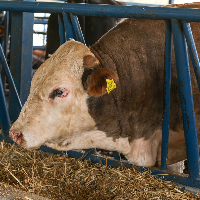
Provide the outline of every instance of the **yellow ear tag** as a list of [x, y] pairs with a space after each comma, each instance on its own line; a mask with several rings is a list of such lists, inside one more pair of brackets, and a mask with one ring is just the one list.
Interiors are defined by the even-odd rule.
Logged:
[[112, 90], [116, 88], [116, 85], [113, 79], [109, 80], [111, 79], [106, 79], [107, 84], [107, 88], [106, 89], [108, 93], [109, 94]]

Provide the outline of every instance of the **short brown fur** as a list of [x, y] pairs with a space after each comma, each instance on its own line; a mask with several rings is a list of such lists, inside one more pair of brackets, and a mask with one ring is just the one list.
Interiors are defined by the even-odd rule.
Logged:
[[[130, 142], [134, 139], [144, 137], [148, 139], [155, 130], [162, 127], [163, 101], [164, 57], [165, 31], [165, 22], [161, 20], [131, 19], [125, 19], [101, 38], [98, 42], [91, 47], [93, 54], [99, 59], [101, 67], [110, 69], [117, 72], [120, 80], [116, 89], [112, 92], [112, 96], [106, 95], [100, 98], [90, 97], [88, 101], [90, 114], [94, 118], [98, 128], [106, 132], [108, 136], [116, 138], [125, 137], [129, 136]], [[183, 128], [180, 101], [177, 80], [175, 60], [173, 55], [172, 64], [171, 102], [170, 119], [170, 128], [175, 131]], [[193, 68], [191, 68], [192, 85], [196, 116], [197, 123], [199, 122], [200, 118], [199, 114], [200, 110], [199, 103], [200, 97]], [[191, 26], [196, 46], [198, 52], [200, 52], [200, 28], [199, 23], [192, 22]], [[193, 3], [195, 4], [175, 5], [177, 7], [188, 8], [200, 8], [200, 3]], [[198, 123], [197, 129], [200, 135], [200, 123]]]

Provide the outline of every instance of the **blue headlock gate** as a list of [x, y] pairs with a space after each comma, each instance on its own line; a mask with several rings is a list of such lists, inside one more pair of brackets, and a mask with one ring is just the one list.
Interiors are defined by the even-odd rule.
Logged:
[[[0, 1], [0, 11], [12, 11], [12, 14], [16, 20], [14, 25], [22, 27], [24, 11], [26, 14], [41, 13], [61, 13], [63, 17], [58, 19], [61, 39], [61, 44], [70, 38], [80, 41], [85, 43], [79, 25], [76, 15], [82, 15], [89, 16], [93, 15], [100, 16], [106, 16], [126, 18], [152, 19], [157, 20], [165, 20], [165, 65], [164, 94], [163, 130], [161, 169], [136, 167], [142, 171], [148, 170], [153, 174], [162, 177], [167, 180], [171, 180], [184, 185], [200, 188], [199, 165], [199, 152], [196, 127], [194, 108], [193, 102], [191, 82], [188, 58], [187, 47], [189, 51], [199, 88], [200, 90], [200, 70], [199, 61], [189, 22], [200, 22], [200, 11], [197, 9], [185, 9], [165, 7], [129, 6], [93, 5], [68, 4], [58, 3], [32, 2]], [[28, 67], [25, 68], [21, 58], [22, 55], [18, 54], [19, 48], [22, 53], [24, 46], [21, 38], [19, 45], [17, 42], [23, 35], [19, 27], [15, 27], [18, 36], [12, 35], [12, 42], [17, 46], [11, 45], [11, 51], [15, 52], [12, 58], [19, 64], [14, 69], [10, 68], [13, 74], [13, 79], [4, 55], [3, 50], [0, 45], [0, 75], [3, 67], [8, 78], [11, 92], [10, 95], [11, 103], [9, 103], [12, 108], [10, 111], [10, 116], [7, 108], [2, 81], [0, 77], [0, 121], [4, 136], [3, 134], [0, 138], [10, 142], [8, 135], [8, 131], [10, 127], [10, 117], [15, 121], [22, 107], [21, 100], [23, 104], [28, 94], [27, 83], [22, 83], [25, 79], [29, 85], [32, 76], [31, 72], [32, 68]], [[170, 102], [171, 66], [172, 43], [172, 33], [173, 36], [179, 88], [181, 103], [182, 114], [184, 126], [189, 175], [172, 174], [168, 174], [166, 162], [168, 151], [169, 120]], [[106, 165], [113, 166], [125, 166], [131, 168], [137, 168], [126, 161], [121, 161], [118, 153], [114, 152], [114, 159], [106, 158], [94, 155], [94, 150], [86, 150], [85, 153], [74, 151], [68, 151], [67, 154], [72, 157], [89, 159], [93, 162], [101, 162]], [[56, 153], [62, 153], [44, 146], [39, 149]], [[32, 49], [30, 44], [28, 52], [32, 55]], [[28, 19], [32, 20], [31, 14]]]

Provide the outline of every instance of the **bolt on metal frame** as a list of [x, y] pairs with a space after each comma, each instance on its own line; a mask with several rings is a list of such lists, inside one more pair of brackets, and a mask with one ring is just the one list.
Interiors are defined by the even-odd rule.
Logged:
[[[185, 9], [165, 7], [130, 6], [91, 5], [67, 4], [58, 3], [32, 2], [0, 1], [0, 10], [9, 11], [32, 12], [30, 13], [38, 12], [63, 13], [63, 19], [59, 18], [59, 24], [64, 22], [64, 26], [60, 26], [60, 32], [67, 31], [61, 35], [61, 42], [63, 43], [65, 39], [70, 37], [79, 40], [84, 43], [84, 41], [78, 29], [74, 31], [73, 27], [77, 27], [77, 23], [75, 15], [82, 15], [91, 16], [89, 15], [133, 18], [146, 19], [165, 20], [166, 22], [165, 34], [166, 38], [165, 55], [164, 105], [163, 124], [162, 156], [161, 165], [161, 170], [153, 169], [155, 168], [148, 169], [151, 173], [164, 178], [167, 180], [172, 180], [185, 185], [200, 188], [199, 167], [199, 152], [196, 127], [195, 116], [192, 93], [191, 80], [189, 69], [189, 64], [188, 60], [187, 47], [188, 47], [196, 76], [198, 84], [200, 83], [199, 72], [199, 61], [191, 31], [189, 22], [200, 22], [200, 13], [199, 9]], [[168, 150], [169, 121], [170, 99], [171, 69], [172, 39], [172, 34], [173, 34], [175, 50], [175, 54], [179, 88], [183, 121], [185, 130], [186, 147], [189, 171], [189, 176], [173, 174], [168, 174], [167, 170], [166, 161]], [[128, 162], [99, 157], [93, 154], [93, 150], [88, 150], [85, 154], [81, 152], [69, 151], [67, 152], [69, 156], [90, 159], [94, 162], [101, 162], [104, 164], [114, 166], [126, 166], [132, 168], [136, 168], [132, 164]], [[1, 87], [0, 88], [0, 124], [7, 123], [7, 127], [3, 130], [6, 139], [9, 125], [10, 125], [5, 99]], [[140, 167], [136, 167], [142, 171], [148, 170], [146, 168]], [[50, 149], [44, 146], [40, 148], [44, 150], [48, 150]], [[55, 150], [50, 150], [54, 152], [59, 152]], [[65, 12], [70, 13], [68, 16]], [[14, 96], [18, 96], [16, 92]]]

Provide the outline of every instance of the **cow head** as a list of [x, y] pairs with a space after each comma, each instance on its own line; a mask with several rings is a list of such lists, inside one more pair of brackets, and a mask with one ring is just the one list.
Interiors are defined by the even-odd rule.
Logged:
[[[115, 72], [108, 69], [90, 70], [95, 68], [99, 65], [99, 61], [95, 58], [90, 49], [81, 43], [71, 40], [62, 45], [36, 72], [32, 80], [30, 92], [28, 99], [22, 109], [18, 119], [12, 126], [10, 130], [10, 136], [13, 140], [15, 142], [26, 148], [36, 148], [47, 143], [58, 143], [67, 138], [73, 137], [87, 131], [95, 130], [95, 123], [92, 117], [89, 115], [86, 101], [89, 95], [98, 96], [106, 94], [106, 79], [112, 79], [116, 82], [118, 81], [118, 77]], [[87, 74], [87, 70], [92, 71], [83, 79], [83, 74]]]

